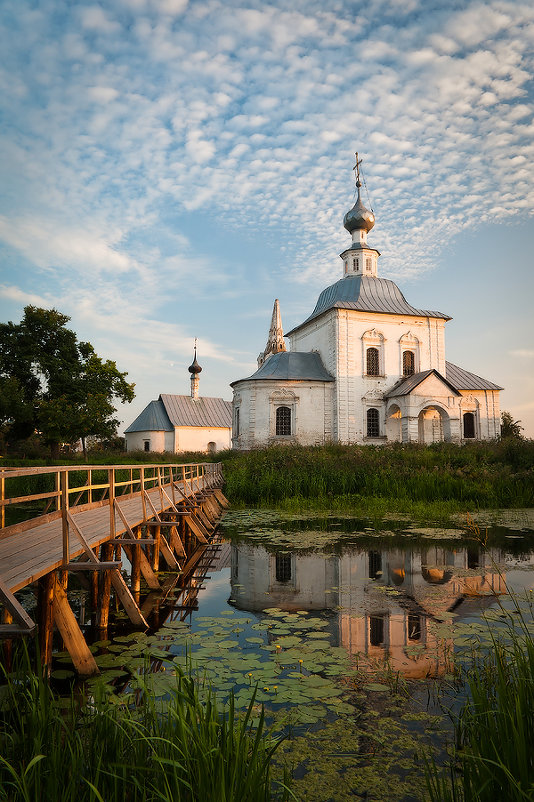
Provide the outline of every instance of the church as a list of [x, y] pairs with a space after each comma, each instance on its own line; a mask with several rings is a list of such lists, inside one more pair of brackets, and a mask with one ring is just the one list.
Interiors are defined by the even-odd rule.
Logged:
[[343, 224], [352, 241], [341, 254], [342, 278], [322, 291], [310, 316], [286, 334], [291, 347], [286, 351], [279, 304], [276, 300], [266, 348], [258, 357], [258, 369], [251, 376], [233, 382], [233, 448], [245, 450], [280, 443], [316, 445], [332, 442], [363, 444], [457, 442], [494, 439], [500, 435], [499, 393], [502, 387], [445, 360], [445, 326], [451, 316], [439, 311], [417, 309], [410, 305], [395, 282], [378, 276], [379, 251], [366, 241], [376, 222], [373, 214], [362, 202], [359, 163], [357, 158], [356, 203], [345, 215]]

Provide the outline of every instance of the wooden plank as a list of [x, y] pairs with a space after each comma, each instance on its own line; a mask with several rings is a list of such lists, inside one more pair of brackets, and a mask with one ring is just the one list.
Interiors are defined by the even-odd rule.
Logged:
[[[150, 590], [160, 590], [160, 584], [158, 579], [151, 566], [146, 554], [140, 549], [139, 560], [140, 571], [146, 583]], [[124, 549], [131, 563], [133, 564], [131, 549], [133, 547], [125, 547]]]
[[167, 541], [163, 535], [160, 535], [160, 542], [159, 544], [161, 553], [166, 562], [168, 566], [171, 570], [179, 570], [180, 566], [173, 553]]
[[149, 627], [125, 582], [119, 570], [115, 570], [111, 572], [111, 580], [116, 593], [132, 623], [145, 629]]
[[36, 629], [36, 625], [0, 577], [0, 597], [5, 607], [13, 618], [17, 621], [21, 628], [26, 630], [30, 634]]
[[46, 674], [49, 675], [51, 669], [52, 657], [53, 627], [54, 627], [53, 608], [53, 604], [55, 581], [55, 574], [52, 572], [43, 577], [39, 582], [38, 589], [39, 640], [39, 646], [41, 663]]
[[78, 673], [83, 676], [98, 674], [99, 670], [94, 658], [85, 641], [84, 637], [68, 602], [67, 595], [56, 575], [53, 592], [53, 612], [54, 620], [75, 667]]

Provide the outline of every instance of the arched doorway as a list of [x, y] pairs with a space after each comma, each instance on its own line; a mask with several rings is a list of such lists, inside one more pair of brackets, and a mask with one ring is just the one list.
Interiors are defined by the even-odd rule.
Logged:
[[437, 406], [429, 405], [420, 412], [418, 418], [418, 442], [424, 444], [430, 444], [435, 442], [446, 441], [450, 440], [450, 419], [446, 411]]
[[388, 442], [402, 442], [401, 411], [397, 404], [392, 404], [387, 412], [386, 423], [386, 436]]

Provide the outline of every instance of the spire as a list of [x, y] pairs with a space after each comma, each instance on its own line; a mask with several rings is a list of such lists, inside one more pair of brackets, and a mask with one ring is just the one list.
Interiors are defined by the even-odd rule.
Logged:
[[197, 360], [197, 340], [195, 337], [194, 355], [194, 359], [191, 365], [188, 367], [188, 371], [191, 375], [191, 396], [194, 400], [198, 400], [199, 374], [202, 370], [202, 369]]
[[279, 300], [275, 299], [272, 316], [266, 348], [258, 357], [258, 367], [260, 367], [270, 355], [281, 352], [286, 351], [286, 347], [284, 339], [280, 309]]

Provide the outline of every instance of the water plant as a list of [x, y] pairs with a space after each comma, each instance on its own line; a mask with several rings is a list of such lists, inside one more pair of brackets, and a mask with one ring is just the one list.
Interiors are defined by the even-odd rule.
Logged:
[[201, 693], [194, 680], [178, 670], [164, 701], [157, 698], [146, 688], [137, 693], [135, 705], [130, 697], [119, 698], [102, 692], [94, 685], [92, 695], [62, 699], [54, 695], [45, 679], [30, 671], [27, 658], [15, 674], [7, 676], [2, 689], [0, 712], [0, 801], [5, 802], [40, 802], [45, 799], [66, 802], [115, 802], [204, 802], [209, 799], [215, 802], [265, 802], [272, 799], [289, 799], [289, 792], [283, 782], [272, 782], [271, 762], [278, 743], [267, 737], [261, 710], [252, 731], [250, 723], [255, 705], [254, 695], [243, 717], [238, 717], [231, 697], [224, 714], [218, 707], [211, 693], [205, 689]]

